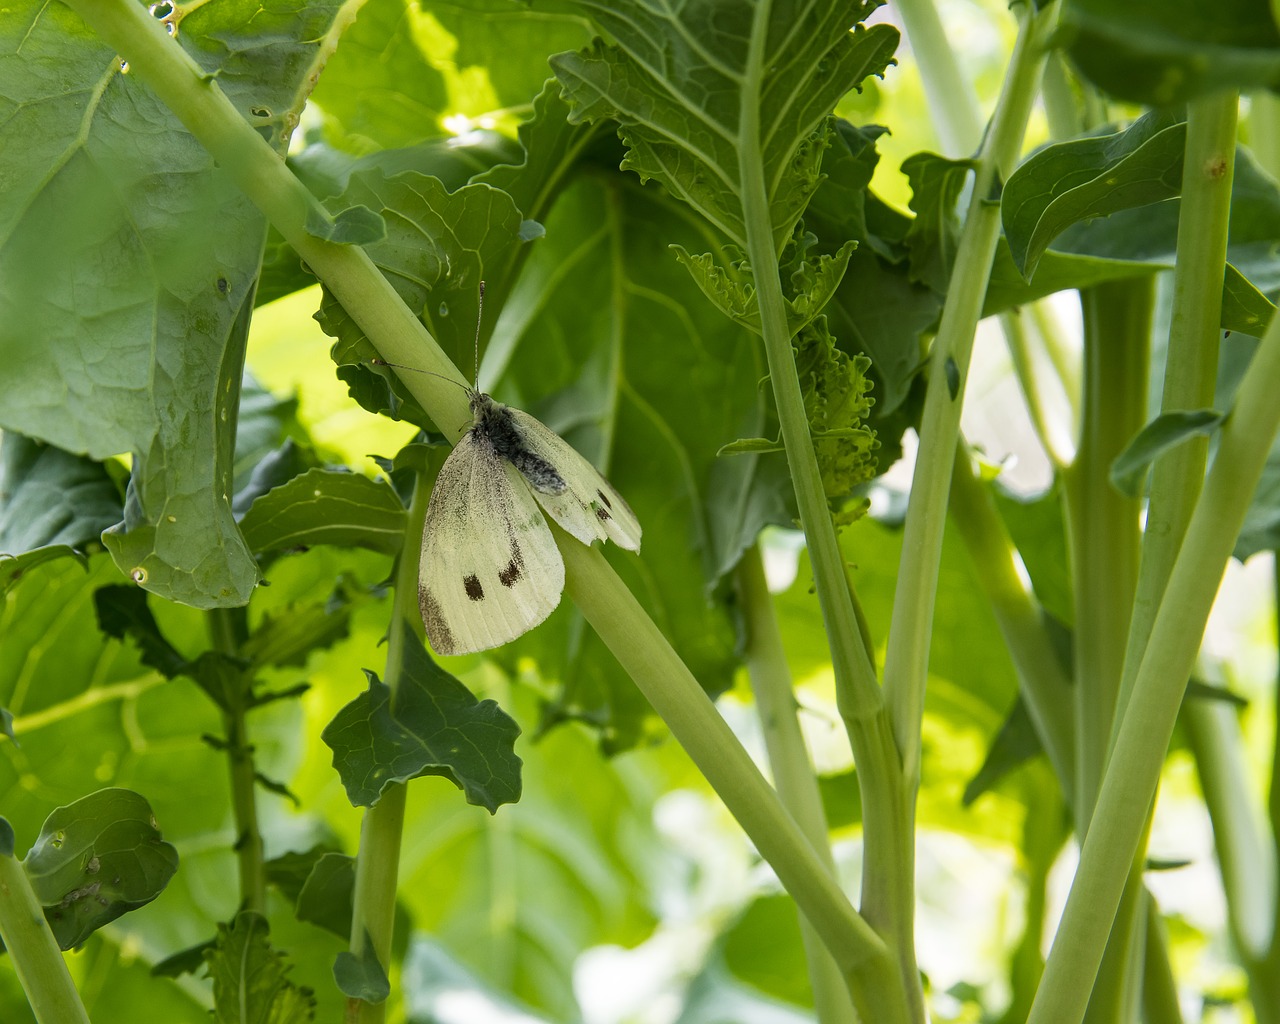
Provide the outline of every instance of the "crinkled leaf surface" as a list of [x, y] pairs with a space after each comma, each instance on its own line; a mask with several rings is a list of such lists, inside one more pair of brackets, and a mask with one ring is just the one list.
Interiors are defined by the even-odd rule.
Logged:
[[[96, 459], [133, 452], [133, 477], [122, 528], [105, 538], [118, 563], [156, 593], [202, 607], [244, 603], [257, 580], [256, 569], [230, 514], [232, 450], [243, 345], [265, 230], [264, 220], [145, 85], [125, 72], [112, 49], [98, 41], [68, 7], [57, 4], [12, 6], [0, 15], [0, 104], [9, 112], [0, 131], [0, 344], [6, 370], [0, 388], [0, 425]], [[255, 4], [234, 0], [183, 9], [173, 36], [269, 140], [282, 151], [341, 5], [292, 2], [266, 10]]]
[[608, 118], [618, 121], [628, 153], [622, 167], [661, 182], [670, 193], [687, 203], [729, 240], [747, 247], [742, 195], [749, 175], [762, 171], [776, 249], [780, 251], [818, 184], [826, 133], [815, 133], [841, 97], [887, 67], [898, 41], [897, 30], [885, 24], [866, 28], [859, 23], [879, 4], [854, 0], [819, 3], [797, 0], [769, 4], [721, 3], [699, 0], [675, 6], [576, 0], [613, 42], [552, 58], [552, 65], [572, 106], [574, 120]]
[[315, 1019], [315, 999], [309, 992], [300, 988], [289, 979], [290, 967], [283, 954], [268, 942], [269, 927], [265, 917], [253, 911], [240, 911], [231, 925], [219, 924], [217, 946], [205, 953], [206, 966], [213, 982], [214, 1018], [219, 1024], [304, 1024]]
[[147, 800], [131, 790], [112, 788], [99, 790], [51, 813], [24, 860], [24, 867], [62, 949], [78, 947], [94, 930], [158, 897], [178, 868], [178, 854], [173, 846], [163, 840]]
[[320, 468], [313, 468], [262, 495], [255, 500], [242, 520], [243, 533], [252, 550], [261, 552], [323, 544], [363, 547], [388, 554], [396, 553], [404, 542], [405, 510], [395, 490], [384, 480], [373, 480], [356, 473]]
[[370, 672], [368, 689], [344, 708], [325, 729], [321, 737], [334, 751], [334, 763], [353, 806], [373, 806], [387, 785], [427, 775], [446, 776], [465, 792], [468, 801], [496, 813], [499, 805], [520, 799], [520, 759], [513, 750], [519, 727], [493, 700], [478, 701], [458, 680], [438, 667], [404, 622], [397, 627], [404, 631], [404, 664], [393, 711], [389, 687]]
[[7, 431], [0, 440], [0, 552], [17, 555], [48, 546], [63, 545], [78, 548], [98, 540], [100, 533], [120, 520], [121, 500], [118, 488], [101, 463]]

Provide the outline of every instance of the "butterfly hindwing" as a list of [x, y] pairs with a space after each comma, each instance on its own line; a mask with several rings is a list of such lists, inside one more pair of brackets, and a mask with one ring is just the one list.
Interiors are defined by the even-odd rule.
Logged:
[[567, 486], [559, 493], [551, 493], [529, 477], [534, 495], [555, 521], [582, 543], [590, 544], [595, 540], [612, 540], [623, 548], [638, 552], [641, 539], [641, 527], [635, 515], [622, 497], [588, 460], [559, 436], [535, 418], [518, 409], [510, 408], [508, 412], [523, 444], [543, 462], [553, 467]]
[[435, 652], [446, 655], [470, 653], [507, 643], [544, 620], [558, 604], [564, 583], [564, 565], [550, 531], [530, 491], [515, 468], [497, 452], [484, 432], [473, 430], [464, 435], [442, 466], [431, 496], [426, 516], [419, 577], [420, 604], [428, 637]]

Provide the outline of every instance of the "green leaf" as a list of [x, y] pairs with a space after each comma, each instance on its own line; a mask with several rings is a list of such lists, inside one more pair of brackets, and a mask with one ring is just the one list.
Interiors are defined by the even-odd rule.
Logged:
[[355, 859], [336, 852], [325, 851], [316, 859], [296, 895], [295, 910], [298, 920], [312, 923], [346, 940], [350, 938], [355, 884]]
[[67, 546], [58, 545], [31, 550], [18, 557], [0, 554], [0, 595], [9, 590], [29, 572], [44, 563], [66, 559], [74, 560], [83, 568], [87, 568], [87, 560], [83, 554]]
[[94, 604], [100, 629], [107, 635], [121, 640], [132, 639], [140, 651], [143, 663], [156, 669], [169, 679], [190, 670], [189, 662], [163, 635], [148, 606], [146, 593], [134, 586], [116, 584], [100, 587], [94, 593]]
[[[7, 109], [27, 112], [0, 127], [0, 240], [0, 356], [6, 368], [0, 390], [0, 426], [99, 460], [132, 451], [132, 482], [121, 528], [103, 537], [122, 569], [153, 592], [202, 607], [244, 604], [257, 581], [256, 568], [234, 525], [229, 503], [236, 401], [248, 320], [265, 230], [263, 216], [137, 77], [122, 73], [113, 48], [95, 37], [69, 8], [60, 7], [33, 21], [14, 9], [0, 25], [0, 37], [13, 42], [0, 81]], [[323, 39], [339, 9], [292, 2], [253, 15], [238, 2], [184, 10], [175, 39], [281, 154], [310, 84], [317, 39]], [[88, 279], [66, 270], [81, 266], [96, 268]], [[211, 245], [208, 225], [217, 224], [217, 245]]]
[[983, 794], [992, 790], [1003, 777], [1028, 760], [1042, 753], [1043, 748], [1020, 695], [1015, 701], [1005, 721], [988, 749], [987, 755], [981, 767], [965, 787], [962, 799], [964, 806], [970, 806]]
[[1060, 31], [1074, 65], [1103, 90], [1129, 102], [1168, 107], [1208, 92], [1228, 88], [1242, 90], [1259, 88], [1280, 89], [1280, 37], [1268, 6], [1255, 0], [1231, 0], [1215, 5], [1163, 3], [1159, 0], [1139, 0], [1119, 5], [1103, 0], [1072, 0], [1062, 11]]
[[1028, 280], [1033, 276], [1040, 256], [1057, 236], [1074, 223], [1175, 198], [1180, 194], [1187, 125], [1169, 114], [1154, 112], [1141, 117], [1124, 131], [1089, 136], [1046, 146], [1028, 158], [1011, 175], [1004, 188], [1001, 212], [1005, 231], [1015, 263]]
[[373, 480], [356, 473], [313, 468], [258, 497], [242, 519], [243, 534], [254, 551], [280, 550], [326, 544], [363, 547], [388, 554], [397, 553], [403, 541], [405, 514], [400, 498], [384, 480]]
[[1113, 462], [1110, 471], [1110, 481], [1119, 491], [1129, 497], [1139, 497], [1148, 470], [1161, 455], [1192, 437], [1212, 435], [1225, 418], [1224, 414], [1211, 410], [1165, 412], [1158, 416], [1140, 431]]
[[468, 801], [495, 813], [499, 805], [520, 799], [520, 760], [512, 749], [520, 727], [492, 700], [479, 701], [452, 676], [437, 667], [405, 622], [398, 624], [404, 635], [404, 661], [394, 712], [390, 704], [390, 688], [366, 669], [370, 688], [342, 709], [323, 731], [322, 738], [334, 752], [333, 761], [353, 806], [374, 806], [387, 786], [430, 774], [448, 778], [464, 791]]
[[330, 218], [320, 216], [314, 209], [308, 212], [306, 227], [308, 232], [316, 237], [339, 244], [362, 245], [376, 244], [386, 239], [387, 227], [383, 217], [364, 206], [354, 206], [339, 211]]
[[781, 441], [764, 438], [749, 438], [734, 441], [722, 446], [716, 453], [721, 456], [740, 454], [767, 453], [783, 452], [785, 448]]
[[179, 951], [154, 964], [151, 970], [152, 976], [176, 978], [184, 974], [195, 974], [205, 963], [207, 951], [216, 950], [216, 940], [211, 939]]
[[273, 489], [283, 485], [310, 470], [321, 468], [315, 453], [311, 448], [301, 445], [289, 437], [276, 449], [262, 452], [251, 468], [249, 475], [237, 490], [233, 507], [235, 514], [242, 520], [255, 501]]
[[910, 253], [912, 280], [926, 285], [937, 293], [946, 293], [959, 240], [960, 222], [957, 206], [961, 194], [975, 166], [974, 160], [953, 160], [929, 153], [919, 153], [907, 159], [901, 167], [912, 188], [911, 209], [917, 214], [904, 239]]
[[231, 925], [219, 924], [217, 946], [205, 953], [206, 966], [213, 985], [214, 1019], [220, 1024], [301, 1024], [315, 1019], [315, 1001], [310, 991], [296, 986], [287, 977], [291, 969], [283, 954], [268, 943], [269, 928], [265, 916], [248, 910], [238, 913]]
[[33, 889], [44, 906], [47, 919], [62, 949], [78, 947], [93, 931], [156, 898], [177, 870], [178, 856], [173, 846], [162, 840], [147, 800], [130, 790], [112, 788], [100, 790], [52, 812], [23, 862]]
[[53, 546], [80, 548], [99, 539], [101, 532], [121, 520], [122, 504], [118, 489], [102, 464], [7, 431], [0, 438], [0, 552], [15, 555]]
[[[508, 195], [487, 185], [469, 185], [449, 194], [439, 180], [408, 171], [389, 178], [374, 170], [353, 174], [344, 193], [331, 203], [344, 206], [359, 204], [379, 212], [388, 222], [388, 238], [364, 249], [410, 308], [415, 311], [455, 364], [470, 370], [474, 357], [478, 284], [484, 279], [491, 307], [500, 309], [512, 281], [499, 272], [510, 264], [517, 250], [526, 244], [521, 239], [522, 216]], [[340, 364], [339, 376], [352, 387], [352, 395], [371, 412], [387, 412], [425, 428], [433, 426], [429, 418], [386, 368], [369, 365], [379, 353], [327, 290], [317, 319], [326, 333], [336, 338], [332, 357]], [[481, 327], [486, 337], [492, 329], [492, 318]]]
[[263, 665], [303, 667], [312, 653], [327, 649], [348, 635], [352, 605], [345, 598], [345, 589], [340, 582], [338, 591], [327, 601], [298, 603], [266, 614], [237, 652], [255, 669]]
[[[275, 886], [290, 902], [295, 902], [318, 861], [327, 854], [337, 852], [326, 844], [318, 843], [305, 851], [289, 851], [279, 856], [266, 861], [264, 866], [268, 884]], [[349, 928], [341, 936], [345, 938], [349, 936]]]
[[[776, 249], [780, 252], [821, 179], [819, 169], [827, 139], [822, 126], [837, 101], [866, 78], [884, 72], [899, 38], [896, 30], [884, 24], [867, 28], [859, 24], [878, 4], [846, 0], [814, 5], [794, 0], [760, 8], [743, 3], [660, 8], [639, 3], [606, 3], [578, 0], [613, 45], [598, 41], [586, 50], [554, 56], [550, 62], [573, 109], [572, 120], [616, 119], [628, 151], [622, 167], [656, 180], [738, 246], [746, 248], [746, 230], [741, 200], [748, 167], [763, 171]], [[697, 40], [696, 57], [686, 41]]]
[[[16, 838], [12, 825], [4, 818], [0, 816], [0, 856], [12, 857], [14, 855]], [[13, 735], [9, 732], [11, 739]]]
[[1234, 549], [1233, 556], [1242, 563], [1258, 551], [1280, 550], [1280, 443], [1272, 447]]
[[0, 706], [0, 734], [6, 737], [10, 740], [16, 742], [16, 738], [13, 729], [13, 714], [6, 708]]
[[335, 982], [344, 995], [372, 1003], [382, 1003], [390, 993], [390, 984], [385, 971], [378, 961], [371, 938], [366, 930], [363, 950], [359, 957], [349, 951], [340, 952], [334, 962], [333, 973]]

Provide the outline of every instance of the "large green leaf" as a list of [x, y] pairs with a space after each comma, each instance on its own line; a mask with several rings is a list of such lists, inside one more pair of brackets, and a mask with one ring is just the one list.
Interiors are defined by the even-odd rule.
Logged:
[[669, 192], [692, 207], [730, 241], [745, 249], [747, 235], [742, 200], [749, 177], [762, 172], [775, 248], [780, 252], [820, 181], [820, 165], [827, 140], [820, 128], [838, 100], [869, 76], [883, 73], [898, 42], [898, 31], [884, 24], [866, 28], [859, 23], [878, 5], [875, 0], [814, 3], [797, 0], [767, 4], [694, 2], [668, 7], [632, 2], [575, 1], [613, 41], [551, 59], [570, 102], [575, 120], [616, 119], [628, 151], [622, 167], [662, 183]]
[[179, 858], [173, 846], [163, 840], [147, 800], [130, 790], [110, 788], [97, 791], [51, 813], [22, 863], [57, 940], [65, 950], [82, 944], [91, 932], [156, 898], [176, 872]]
[[[0, 104], [9, 112], [0, 129], [0, 336], [0, 356], [6, 368], [0, 388], [0, 425], [97, 459], [131, 451], [133, 475], [122, 528], [104, 538], [122, 568], [154, 592], [201, 607], [243, 604], [258, 579], [253, 560], [237, 531], [230, 511], [232, 453], [243, 346], [265, 230], [264, 220], [155, 96], [63, 5], [9, 7], [0, 17]], [[340, 5], [295, 2], [263, 8], [237, 0], [218, 4], [174, 11], [174, 38], [282, 153], [317, 66], [323, 62]]]
[[79, 548], [98, 540], [100, 533], [120, 520], [121, 500], [118, 488], [102, 464], [6, 431], [0, 439], [0, 553], [18, 555], [43, 547], [62, 545]]
[[1261, 88], [1280, 89], [1280, 39], [1272, 10], [1264, 0], [1229, 0], [1211, 5], [1185, 0], [1132, 0], [1118, 5], [1107, 0], [1069, 0], [1062, 11], [1062, 40], [1075, 64], [1102, 89], [1131, 102], [1169, 107], [1203, 93], [1227, 88], [1244, 89]]

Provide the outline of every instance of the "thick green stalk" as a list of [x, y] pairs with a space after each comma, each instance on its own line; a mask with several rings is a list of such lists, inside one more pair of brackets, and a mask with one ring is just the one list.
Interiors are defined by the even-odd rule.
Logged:
[[957, 447], [950, 491], [949, 512], [969, 553], [978, 582], [991, 607], [1019, 677], [1021, 696], [1064, 794], [1070, 794], [1074, 775], [1074, 762], [1071, 682], [1045, 628], [1043, 611], [1030, 591], [1014, 544], [1005, 527], [989, 490], [979, 482], [962, 441]]
[[1146, 421], [1147, 373], [1153, 292], [1151, 279], [1101, 284], [1080, 293], [1084, 316], [1084, 389], [1081, 434], [1074, 461], [1063, 477], [1074, 598], [1076, 779], [1073, 787], [1077, 834], [1085, 834], [1105, 764], [1119, 691], [1141, 546], [1140, 499], [1123, 496], [1110, 482], [1110, 466]]
[[[798, 708], [758, 544], [751, 547], [744, 555], [736, 572], [747, 629], [745, 657], [776, 789], [781, 800], [811, 844], [826, 869], [836, 878], [835, 866], [828, 839], [828, 827], [818, 785], [796, 713]], [[835, 962], [806, 918], [801, 917], [802, 934], [819, 1024], [837, 1024], [856, 1020], [846, 987]]]
[[[386, 973], [390, 972], [395, 904], [407, 789], [405, 784], [393, 783], [385, 789], [377, 803], [366, 811], [361, 828], [360, 848], [357, 856], [350, 949], [359, 958], [369, 943]], [[402, 623], [411, 623], [416, 633], [420, 619], [418, 608], [418, 555], [430, 491], [430, 481], [421, 473], [417, 476], [405, 526], [405, 540], [397, 564], [384, 679], [394, 708], [403, 672], [405, 633]], [[348, 1000], [347, 1021], [362, 1024], [380, 1024], [385, 1018], [385, 1004]]]
[[925, 90], [928, 109], [944, 155], [955, 158], [969, 155], [978, 148], [982, 136], [983, 120], [972, 76], [962, 71], [933, 0], [899, 0], [894, 5], [910, 43]]
[[1275, 381], [1280, 379], [1280, 317], [1268, 329], [1239, 390], [1235, 406], [1222, 431], [1218, 451], [1168, 580], [1167, 599], [1160, 604], [1110, 759], [1094, 813], [1095, 823], [1085, 838], [1075, 879], [1028, 1024], [1074, 1024], [1081, 1020], [1133, 858], [1137, 856], [1179, 706], [1221, 577], [1280, 424], [1280, 404], [1274, 399]]
[[[1194, 100], [1189, 104], [1172, 312], [1161, 407], [1162, 412], [1208, 408], [1213, 404], [1221, 327], [1221, 284], [1224, 272], [1236, 141], [1238, 94], [1229, 91]], [[1186, 441], [1157, 461], [1153, 469], [1139, 575], [1119, 700], [1122, 711], [1158, 607], [1204, 477], [1209, 441], [1199, 436]]]
[[883, 941], [850, 904], [807, 839], [683, 663], [597, 548], [585, 547], [553, 526], [567, 569], [565, 590], [680, 742], [771, 867], [835, 959], [862, 1020], [868, 1024], [905, 1024], [909, 1017], [896, 960]]
[[21, 862], [10, 854], [0, 853], [0, 934], [32, 1011], [39, 1024], [89, 1024], [89, 1018], [69, 973], [63, 955], [48, 925], [41, 906], [30, 885]]
[[1056, 3], [1036, 12], [1027, 4], [1019, 4], [1020, 30], [999, 102], [979, 156], [973, 195], [962, 232], [938, 334], [934, 342], [918, 452], [904, 532], [904, 540], [885, 665], [884, 689], [896, 742], [913, 792], [918, 774], [924, 690], [948, 493], [958, 435], [963, 388], [1000, 228], [999, 206], [989, 200], [998, 193], [998, 181], [1012, 170], [1018, 155], [1045, 56], [1044, 43], [1056, 20]]
[[[266, 913], [266, 878], [264, 844], [258, 821], [256, 801], [256, 770], [246, 722], [247, 706], [251, 680], [244, 678], [235, 694], [228, 694], [222, 712], [236, 840], [234, 847], [237, 856], [242, 908]], [[214, 649], [227, 655], [236, 655], [246, 635], [245, 609], [241, 608], [213, 609], [206, 613], [209, 632]]]

